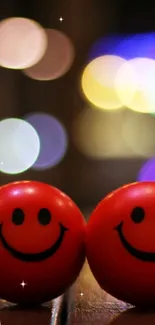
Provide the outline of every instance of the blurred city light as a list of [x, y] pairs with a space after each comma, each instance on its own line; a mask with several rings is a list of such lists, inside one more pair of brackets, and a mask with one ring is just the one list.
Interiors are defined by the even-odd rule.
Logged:
[[39, 154], [40, 148], [40, 144], [39, 137], [35, 129], [27, 122], [20, 119], [14, 118], [8, 118], [10, 119], [5, 119], [0, 122], [0, 171], [4, 173], [11, 174], [16, 174], [21, 173], [25, 171], [31, 167], [35, 162]]
[[105, 56], [99, 57], [89, 63], [85, 68], [82, 75], [82, 80], [81, 80], [83, 92], [87, 100], [96, 107], [102, 109], [117, 109], [123, 107], [122, 102], [118, 96], [116, 91], [115, 84], [115, 78], [121, 66], [125, 63], [124, 59], [120, 57], [107, 55]]
[[68, 72], [73, 64], [75, 52], [74, 51], [74, 47], [70, 39], [63, 33], [57, 30], [51, 29], [45, 29], [46, 32], [48, 40], [48, 45], [45, 53], [42, 59], [42, 60], [32, 67], [28, 68], [24, 72], [27, 76], [33, 79], [40, 80], [53, 80], [59, 78]]
[[37, 63], [43, 56], [45, 52], [47, 45], [47, 38], [43, 28], [36, 22], [32, 20], [24, 18], [16, 17], [12, 17], [1, 21], [0, 24], [0, 64], [2, 67], [14, 69], [24, 69], [33, 65]]
[[49, 115], [45, 113], [34, 113], [25, 117], [26, 121], [28, 122], [34, 127], [38, 134], [40, 139], [40, 152], [38, 157], [36, 161], [33, 166], [34, 169], [46, 169], [50, 167], [52, 167], [58, 164], [64, 157], [66, 153], [68, 145], [68, 139], [66, 131], [64, 127], [59, 120], [58, 120], [53, 116]]

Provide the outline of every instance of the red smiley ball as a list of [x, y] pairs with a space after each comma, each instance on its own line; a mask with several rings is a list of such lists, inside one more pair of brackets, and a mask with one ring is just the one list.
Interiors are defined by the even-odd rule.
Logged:
[[0, 298], [14, 303], [23, 304], [39, 304], [50, 300], [62, 294], [76, 279], [83, 265], [85, 258], [85, 253], [84, 244], [86, 224], [82, 214], [78, 208], [69, 197], [57, 189], [47, 184], [31, 181], [23, 181], [5, 185], [0, 188]]
[[118, 299], [140, 307], [143, 306], [155, 306], [155, 182], [142, 182], [127, 185], [113, 192], [102, 200], [93, 212], [88, 222], [86, 241], [86, 253], [90, 267], [96, 279], [101, 287], [107, 292]]

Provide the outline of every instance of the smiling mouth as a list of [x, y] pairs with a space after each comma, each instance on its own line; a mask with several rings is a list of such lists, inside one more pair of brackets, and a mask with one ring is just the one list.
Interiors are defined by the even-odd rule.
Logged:
[[61, 245], [61, 244], [63, 241], [65, 233], [68, 229], [65, 227], [60, 223], [59, 224], [60, 230], [60, 234], [56, 242], [49, 248], [48, 249], [38, 253], [24, 253], [15, 249], [9, 245], [3, 235], [2, 230], [2, 223], [0, 226], [0, 239], [4, 248], [14, 257], [25, 262], [40, 262], [54, 255]]
[[123, 233], [123, 220], [116, 228], [115, 226], [115, 231], [116, 229], [119, 235], [119, 239], [120, 237], [121, 242], [126, 250], [133, 256], [142, 261], [147, 262], [155, 262], [155, 253], [151, 252], [146, 252], [139, 250], [135, 248], [131, 245], [128, 242], [125, 237]]

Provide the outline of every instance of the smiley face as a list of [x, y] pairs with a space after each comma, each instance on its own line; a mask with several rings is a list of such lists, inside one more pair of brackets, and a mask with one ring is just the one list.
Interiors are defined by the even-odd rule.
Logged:
[[[16, 303], [29, 304], [41, 303], [53, 299], [61, 294], [74, 282], [80, 271], [84, 262], [85, 254], [84, 242], [86, 225], [83, 215], [71, 199], [59, 190], [49, 185], [37, 182], [23, 181], [9, 184], [0, 188], [0, 298]], [[24, 288], [21, 283], [25, 283]]]
[[[52, 246], [48, 248], [43, 251], [36, 253], [25, 253], [18, 250], [9, 245], [7, 241], [3, 235], [3, 225], [1, 222], [0, 229], [0, 239], [3, 246], [10, 254], [16, 258], [22, 260], [20, 261], [33, 262], [39, 262], [44, 260], [50, 257], [57, 252], [63, 241], [65, 233], [68, 229], [60, 222], [59, 224], [60, 232], [58, 238], [54, 244], [52, 244]], [[38, 213], [38, 222], [43, 226], [48, 226], [51, 221], [51, 215], [50, 211], [46, 208], [41, 208]], [[15, 208], [12, 213], [12, 221], [16, 226], [20, 226], [24, 224], [25, 214], [24, 216], [24, 211], [20, 208]]]
[[86, 252], [89, 264], [94, 275], [99, 284], [102, 288], [113, 296], [119, 299], [130, 303], [134, 305], [148, 306], [155, 305], [155, 217], [155, 182], [144, 182], [130, 184], [119, 189], [111, 193], [101, 201], [92, 214], [88, 223], [86, 239]]
[[[121, 242], [125, 249], [133, 256], [143, 261], [150, 262], [155, 262], [155, 252], [151, 252], [143, 251], [134, 247], [128, 242], [123, 233], [123, 226], [124, 222], [122, 220], [116, 228], [115, 228], [117, 231]], [[139, 224], [144, 221], [145, 215], [145, 210], [141, 207], [134, 207], [131, 213], [131, 218], [134, 223]]]

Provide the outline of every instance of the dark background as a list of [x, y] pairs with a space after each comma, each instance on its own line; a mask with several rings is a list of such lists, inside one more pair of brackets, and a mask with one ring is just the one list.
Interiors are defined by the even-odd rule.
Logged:
[[[71, 39], [75, 47], [76, 53], [76, 57], [73, 65], [71, 69], [65, 76], [54, 81], [40, 82], [30, 79], [24, 75], [20, 71], [16, 71], [0, 68], [0, 118], [13, 117], [22, 117], [26, 114], [32, 112], [47, 112], [56, 116], [65, 126], [69, 135], [69, 148], [64, 160], [56, 167], [43, 171], [38, 171], [30, 170], [24, 173], [17, 175], [12, 175], [0, 174], [0, 183], [4, 184], [8, 182], [25, 179], [43, 181], [51, 184], [61, 189], [73, 198], [82, 207], [95, 205], [105, 194], [118, 187], [126, 183], [135, 181], [136, 176], [143, 160], [139, 159], [95, 160], [86, 158], [78, 152], [73, 143], [71, 133], [72, 122], [76, 117], [84, 108], [84, 103], [79, 93], [78, 89], [80, 74], [87, 58], [89, 48], [96, 39], [109, 33], [130, 33], [152, 31], [155, 29], [155, 3], [146, 1], [137, 1], [133, 2], [109, 0], [46, 0], [42, 1], [34, 0], [28, 1], [6, 0], [0, 2], [0, 14], [2, 19], [12, 16], [20, 16], [30, 18], [36, 20], [46, 28], [52, 28], [64, 31]], [[64, 21], [60, 23], [59, 18], [64, 16]]]

